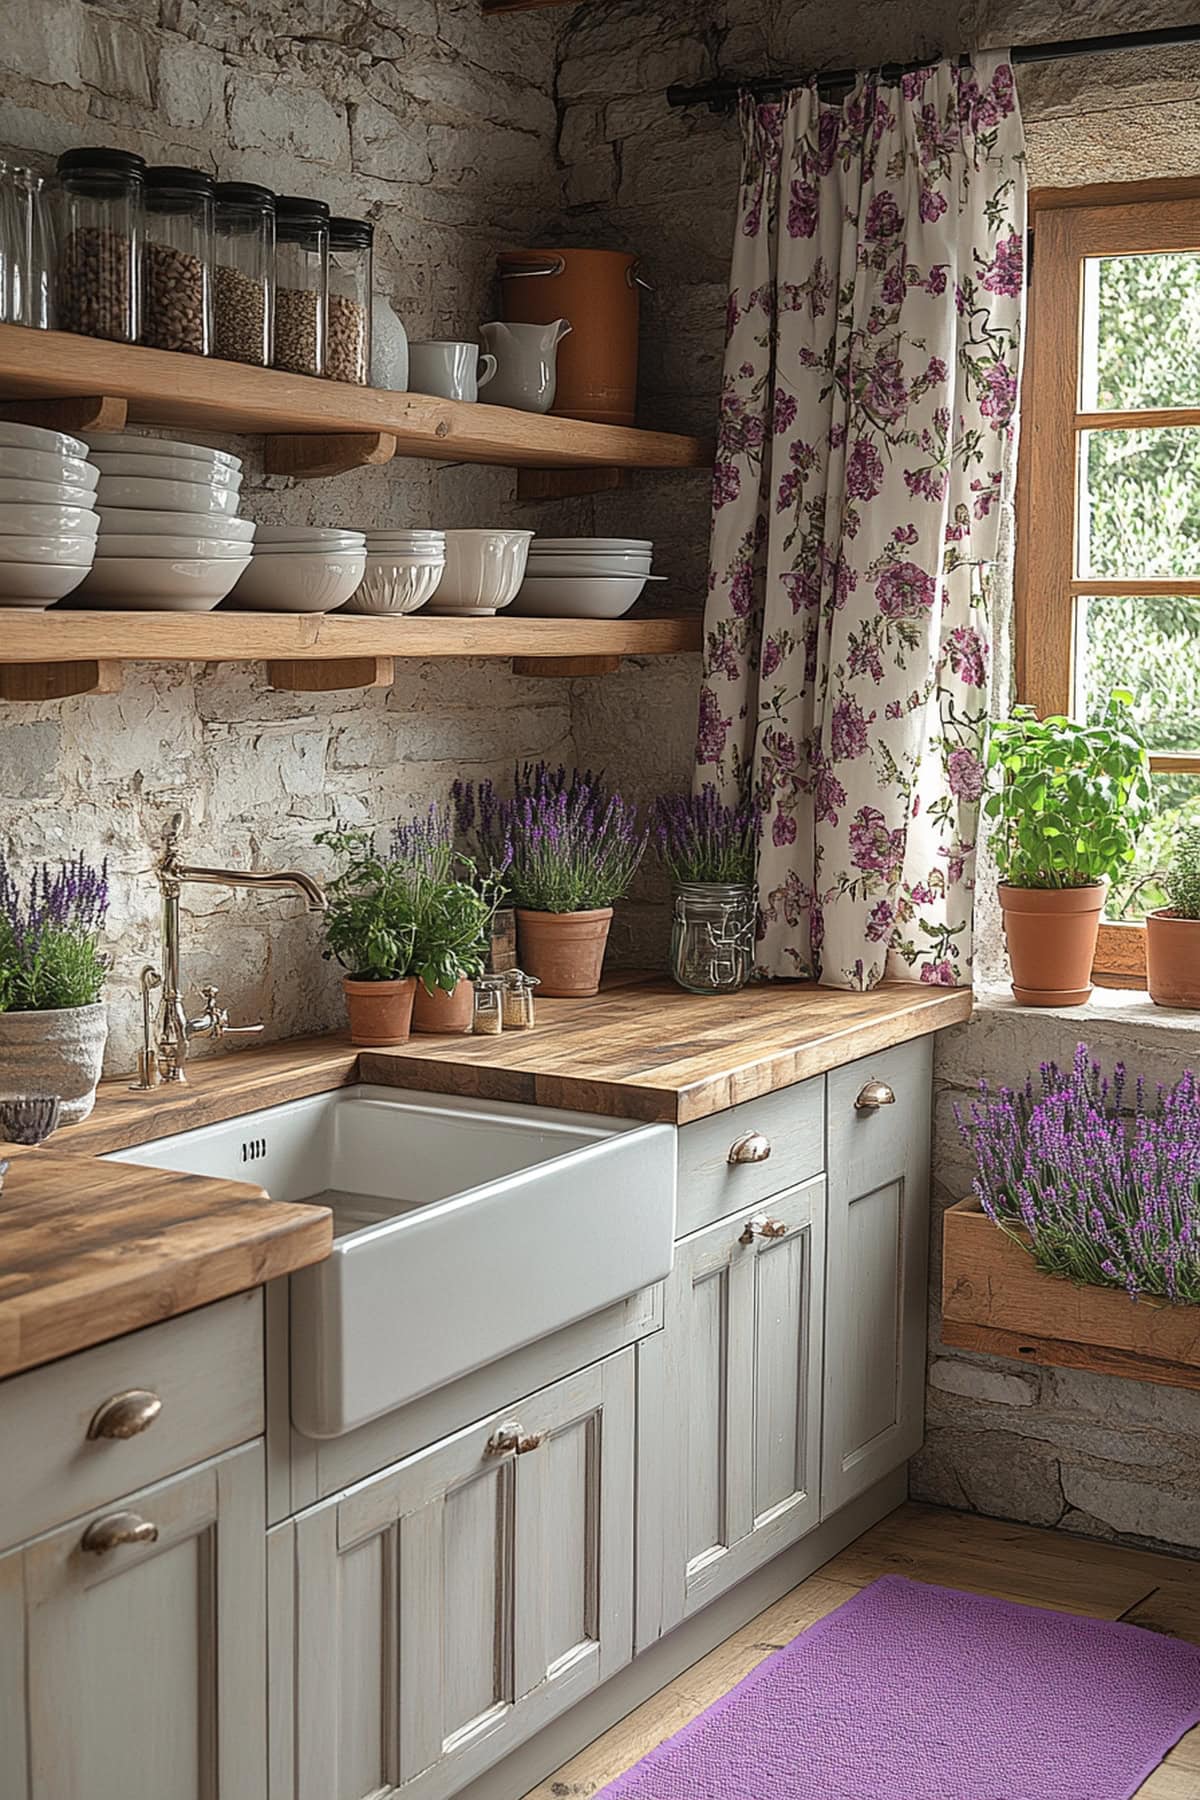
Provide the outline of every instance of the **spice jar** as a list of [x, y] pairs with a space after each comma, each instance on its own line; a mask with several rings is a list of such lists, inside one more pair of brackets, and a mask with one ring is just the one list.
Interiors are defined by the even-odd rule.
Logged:
[[325, 366], [326, 376], [339, 381], [366, 384], [369, 378], [371, 347], [372, 253], [374, 227], [367, 221], [339, 217], [330, 219], [327, 327]]
[[503, 1030], [503, 982], [497, 977], [484, 976], [474, 981], [474, 1002], [472, 1032], [476, 1035], [501, 1035]]
[[57, 170], [62, 193], [62, 237], [56, 293], [59, 326], [64, 330], [124, 342], [136, 342], [141, 325], [141, 261], [145, 160], [133, 153], [109, 149], [82, 149], [66, 152], [58, 159]]
[[329, 248], [329, 208], [324, 202], [301, 197], [279, 195], [276, 200], [275, 310], [274, 367], [317, 376], [324, 372]]
[[145, 221], [143, 263], [143, 313], [141, 342], [162, 349], [200, 355], [210, 353], [212, 334], [212, 289], [211, 282], [214, 182], [204, 171], [174, 166], [149, 167], [145, 177]]
[[275, 196], [269, 189], [254, 183], [219, 183], [215, 189], [214, 226], [214, 354], [223, 359], [261, 366], [270, 366], [273, 350], [275, 272]]
[[540, 984], [539, 979], [529, 975], [518, 969], [513, 969], [504, 974], [502, 989], [502, 1021], [504, 1030], [528, 1030], [534, 1026], [534, 1006], [533, 989]]

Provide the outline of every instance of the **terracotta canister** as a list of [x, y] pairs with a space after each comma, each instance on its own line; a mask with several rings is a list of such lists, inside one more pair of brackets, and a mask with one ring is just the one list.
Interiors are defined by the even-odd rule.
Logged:
[[1035, 1006], [1068, 1006], [1085, 1004], [1092, 991], [1091, 973], [1107, 886], [1106, 881], [1077, 888], [1055, 889], [1025, 889], [1001, 883], [999, 889], [1005, 933], [1012, 971], [1013, 994], [1021, 1004]]
[[415, 1033], [465, 1033], [471, 1030], [474, 1005], [474, 984], [470, 979], [462, 978], [450, 992], [436, 986], [430, 993], [418, 979], [413, 1006], [412, 1027]]
[[1147, 988], [1156, 1005], [1200, 1010], [1200, 920], [1179, 916], [1168, 908], [1149, 913], [1145, 920], [1146, 933]]
[[553, 998], [589, 997], [598, 993], [605, 948], [613, 914], [612, 907], [562, 914], [516, 909], [521, 961], [524, 970], [538, 981], [543, 996]]
[[351, 1042], [360, 1047], [384, 1047], [405, 1042], [410, 1035], [416, 977], [409, 977], [388, 980], [359, 980], [343, 976], [343, 984], [348, 1006]]
[[635, 424], [638, 347], [639, 283], [636, 256], [622, 251], [571, 248], [500, 252], [498, 259], [503, 316], [506, 321], [546, 325], [562, 319], [570, 323], [571, 334], [559, 345], [553, 414], [625, 426]]

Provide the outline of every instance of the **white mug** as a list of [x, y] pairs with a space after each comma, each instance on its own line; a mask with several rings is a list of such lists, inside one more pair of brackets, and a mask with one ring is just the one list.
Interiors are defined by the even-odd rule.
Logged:
[[476, 402], [479, 390], [489, 382], [496, 372], [496, 357], [488, 353], [481, 355], [477, 344], [470, 342], [432, 340], [409, 344], [409, 377], [410, 391], [466, 402]]

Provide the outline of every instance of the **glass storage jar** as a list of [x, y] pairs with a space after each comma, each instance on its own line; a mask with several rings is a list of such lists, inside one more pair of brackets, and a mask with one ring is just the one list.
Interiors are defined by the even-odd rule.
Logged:
[[329, 239], [329, 207], [323, 202], [302, 197], [280, 195], [276, 197], [275, 322], [273, 366], [298, 373], [320, 376], [324, 371], [327, 306]]
[[369, 378], [371, 350], [372, 255], [374, 228], [368, 221], [337, 217], [330, 219], [328, 295], [325, 374], [332, 379], [366, 385]]
[[53, 324], [53, 233], [48, 198], [43, 179], [27, 167], [0, 163], [0, 317], [5, 321], [45, 330]]
[[216, 184], [214, 214], [214, 325], [213, 354], [225, 360], [270, 367], [273, 350], [275, 272], [275, 197], [271, 190], [256, 184], [232, 182]]
[[56, 168], [62, 193], [61, 242], [56, 287], [58, 323], [63, 330], [124, 342], [137, 342], [141, 324], [141, 264], [145, 160], [130, 152], [102, 148], [70, 150], [59, 157]]
[[746, 984], [752, 971], [755, 913], [755, 889], [738, 883], [680, 883], [675, 887], [669, 970], [677, 984], [694, 993], [736, 992]]
[[155, 348], [200, 355], [210, 354], [212, 338], [212, 244], [215, 182], [204, 171], [174, 166], [149, 167], [145, 177], [145, 222], [143, 260], [143, 301], [142, 342]]

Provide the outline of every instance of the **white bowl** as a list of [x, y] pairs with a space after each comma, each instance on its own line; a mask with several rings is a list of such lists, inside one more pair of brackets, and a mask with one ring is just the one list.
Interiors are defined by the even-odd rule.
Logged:
[[218, 464], [238, 470], [242, 467], [241, 459], [232, 453], [175, 440], [141, 437], [126, 433], [88, 434], [87, 444], [91, 451], [124, 455], [167, 456], [205, 464]]
[[98, 503], [103, 507], [200, 512], [220, 512], [233, 515], [237, 512], [239, 494], [237, 485], [218, 486], [206, 483], [121, 475], [102, 475], [97, 490]]
[[89, 506], [58, 504], [0, 503], [0, 534], [27, 536], [67, 535], [74, 536], [95, 536], [99, 522], [97, 513]]
[[566, 537], [554, 538], [538, 536], [537, 543], [539, 551], [595, 552], [600, 551], [653, 551], [653, 540], [613, 537]]
[[270, 525], [259, 523], [256, 533], [256, 545], [267, 545], [278, 542], [308, 542], [315, 546], [328, 542], [340, 542], [350, 537], [361, 543], [365, 540], [366, 533], [354, 528], [330, 527], [319, 527], [300, 524], [283, 523]]
[[512, 602], [524, 575], [532, 532], [485, 528], [446, 531], [446, 567], [430, 610], [434, 614], [458, 616], [490, 616]]
[[230, 592], [251, 559], [129, 557], [97, 558], [80, 592], [80, 599], [94, 600], [126, 610], [210, 611]]
[[229, 598], [230, 609], [243, 608], [283, 613], [324, 613], [342, 605], [354, 592], [362, 580], [366, 558], [362, 549], [348, 552], [317, 552], [307, 555], [290, 555], [280, 560], [256, 555], [250, 561]]
[[402, 555], [370, 555], [366, 557], [364, 575], [361, 584], [342, 610], [350, 613], [381, 615], [402, 615], [414, 612], [427, 603], [439, 586], [445, 567], [441, 559], [407, 558]]
[[0, 421], [0, 446], [28, 450], [78, 460], [88, 457], [88, 447], [81, 439], [40, 427]]
[[25, 505], [94, 507], [96, 496], [93, 488], [73, 483], [25, 478], [0, 478], [0, 505], [14, 508]]
[[240, 489], [243, 479], [241, 470], [222, 464], [203, 464], [180, 457], [93, 452], [92, 460], [102, 476], [118, 476], [161, 479], [188, 483], [201, 482], [212, 487]]
[[629, 575], [616, 577], [590, 576], [526, 577], [514, 603], [514, 612], [524, 616], [613, 619], [621, 617], [632, 608], [649, 580], [662, 580], [666, 577]]
[[40, 535], [0, 535], [0, 562], [11, 562], [74, 565], [86, 565], [91, 562], [97, 540], [93, 533], [85, 533], [67, 536], [52, 533]]
[[154, 536], [183, 534], [195, 537], [236, 539], [249, 543], [257, 538], [255, 521], [228, 515], [201, 511], [196, 512], [143, 510], [102, 505], [98, 508], [101, 536], [114, 533]]
[[349, 539], [342, 541], [330, 541], [315, 545], [305, 542], [289, 544], [277, 543], [261, 546], [255, 541], [254, 552], [256, 558], [279, 556], [339, 554], [356, 553], [365, 554], [367, 548], [360, 540]]
[[[244, 562], [252, 548], [246, 541], [228, 538], [208, 538], [192, 535], [162, 535], [111, 533], [102, 532], [96, 540], [96, 556], [103, 558], [126, 557], [170, 559], [178, 557], [216, 559], [234, 558]], [[0, 546], [6, 541], [0, 537]]]
[[89, 462], [80, 458], [13, 447], [0, 447], [0, 478], [42, 482], [94, 490], [98, 479], [98, 470]]
[[595, 575], [599, 576], [648, 575], [651, 569], [652, 551], [622, 552], [559, 552], [539, 553], [536, 543], [531, 549], [526, 573], [547, 576]]
[[366, 537], [367, 546], [382, 546], [390, 548], [439, 549], [445, 545], [445, 533], [419, 535], [415, 534], [375, 532], [367, 532]]
[[0, 607], [20, 607], [45, 608], [74, 590], [89, 572], [89, 564], [61, 564], [0, 562]]

